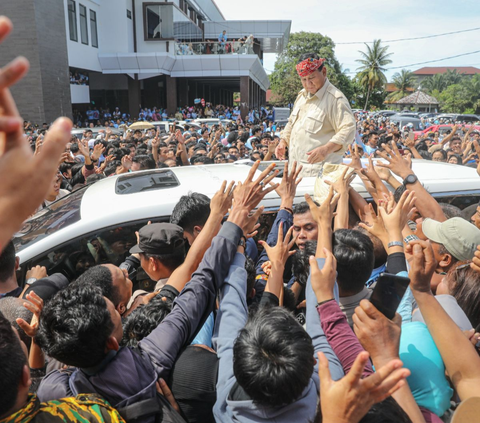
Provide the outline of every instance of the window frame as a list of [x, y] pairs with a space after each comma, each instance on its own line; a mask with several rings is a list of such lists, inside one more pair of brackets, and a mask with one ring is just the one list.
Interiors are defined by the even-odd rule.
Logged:
[[[67, 4], [68, 19], [69, 25], [69, 36], [71, 41], [78, 42], [78, 32], [77, 15], [77, 11], [76, 4], [75, 0], [69, 0]], [[74, 33], [74, 38], [72, 38], [72, 29]], [[73, 6], [73, 10], [72, 10], [70, 6]], [[73, 29], [72, 26], [72, 22], [73, 24]], [[72, 18], [73, 15], [73, 20]]]
[[[87, 7], [79, 3], [79, 7], [80, 27], [80, 35], [81, 43], [85, 45], [89, 45], [88, 27], [87, 8]], [[83, 18], [84, 19], [85, 27], [85, 34], [83, 32], [82, 23]], [[85, 12], [83, 16], [82, 14], [82, 7]], [[84, 41], [84, 40], [84, 34], [86, 39], [86, 41]]]
[[[95, 10], [90, 9], [89, 12], [90, 23], [91, 43], [92, 47], [97, 48], [99, 47], [98, 36], [98, 31], [97, 14]], [[92, 13], [94, 18], [93, 20], [92, 18]], [[94, 42], [95, 39], [95, 44]]]

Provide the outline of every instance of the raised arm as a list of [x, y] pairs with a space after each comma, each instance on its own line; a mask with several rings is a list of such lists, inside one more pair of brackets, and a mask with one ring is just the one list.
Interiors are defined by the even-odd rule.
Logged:
[[346, 167], [341, 176], [337, 181], [332, 184], [328, 181], [326, 181], [327, 184], [332, 185], [335, 192], [339, 195], [339, 199], [337, 204], [337, 208], [336, 215], [334, 219], [334, 230], [341, 229], [348, 229], [349, 217], [349, 192], [350, 184], [354, 177], [355, 177], [355, 173], [353, 172], [347, 176], [347, 173], [350, 167]]
[[185, 259], [184, 263], [175, 270], [170, 277], [167, 284], [175, 287], [180, 293], [199, 265], [203, 256], [211, 244], [212, 240], [219, 232], [223, 218], [231, 207], [233, 198], [233, 190], [234, 184], [232, 181], [228, 186], [224, 180], [220, 189], [212, 199], [210, 206], [211, 210], [208, 220], [200, 233], [193, 243]]
[[480, 358], [472, 344], [448, 315], [433, 295], [430, 284], [431, 279], [436, 267], [436, 263], [431, 245], [428, 241], [412, 241], [407, 247], [413, 254], [410, 273], [411, 282], [410, 287], [429, 330], [442, 357], [451, 380], [462, 402], [471, 397], [480, 397]]
[[[423, 218], [430, 218], [442, 222], [446, 220], [446, 218], [440, 206], [437, 202], [428, 192], [423, 186], [421, 181], [417, 180], [414, 184], [408, 184], [408, 189], [414, 191], [416, 195], [416, 207]], [[377, 165], [381, 167], [385, 167], [389, 169], [404, 180], [410, 175], [415, 175], [408, 162], [401, 156], [395, 143], [392, 143], [392, 148], [386, 146], [385, 149], [389, 155], [383, 152], [379, 154], [389, 163], [384, 163], [378, 162]]]

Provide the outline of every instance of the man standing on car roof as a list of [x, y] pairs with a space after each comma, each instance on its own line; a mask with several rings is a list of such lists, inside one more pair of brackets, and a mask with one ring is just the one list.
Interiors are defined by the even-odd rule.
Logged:
[[314, 53], [309, 53], [301, 56], [296, 68], [304, 88], [299, 94], [296, 100], [287, 125], [280, 136], [281, 140], [276, 149], [276, 157], [285, 160], [286, 148], [289, 147], [289, 160], [292, 164], [295, 161], [303, 166], [302, 176], [317, 176], [321, 170], [324, 162], [341, 163], [344, 152], [353, 141], [355, 136], [356, 122], [345, 95], [329, 82], [327, 76], [327, 71], [324, 65], [325, 59], [320, 58]]

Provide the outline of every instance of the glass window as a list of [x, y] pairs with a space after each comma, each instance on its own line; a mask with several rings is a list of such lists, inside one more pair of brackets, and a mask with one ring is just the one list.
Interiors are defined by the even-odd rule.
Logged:
[[81, 40], [82, 44], [84, 44], [88, 45], [88, 36], [87, 15], [87, 11], [86, 7], [80, 4], [79, 7], [80, 20]]
[[151, 5], [146, 7], [146, 19], [147, 39], [170, 39], [174, 37], [173, 26], [173, 6], [169, 5], [168, 6], [158, 5]]
[[68, 0], [68, 16], [69, 26], [70, 40], [74, 41], [78, 41], [77, 29], [76, 10], [76, 6], [75, 1], [71, 0]]
[[96, 12], [92, 10], [90, 10], [90, 28], [92, 44], [93, 47], [98, 48], [98, 42], [97, 23]]

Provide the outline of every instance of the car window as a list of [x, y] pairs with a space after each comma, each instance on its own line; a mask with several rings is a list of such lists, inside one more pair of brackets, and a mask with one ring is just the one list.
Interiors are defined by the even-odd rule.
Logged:
[[[27, 270], [36, 265], [45, 266], [49, 275], [56, 273], [64, 274], [70, 281], [77, 278], [88, 269], [96, 265], [109, 263], [119, 266], [129, 254], [129, 250], [137, 243], [136, 232], [150, 221], [153, 222], [168, 221], [168, 217], [163, 218], [144, 219], [101, 229], [76, 238], [36, 257], [27, 264], [22, 266]], [[145, 273], [140, 269], [134, 282], [136, 288], [152, 290], [154, 285]]]
[[80, 220], [80, 207], [82, 198], [87, 188], [86, 186], [77, 190], [44, 208], [24, 223], [22, 228], [15, 235], [13, 240], [15, 247], [17, 253], [36, 242], [54, 232], [64, 228]]

